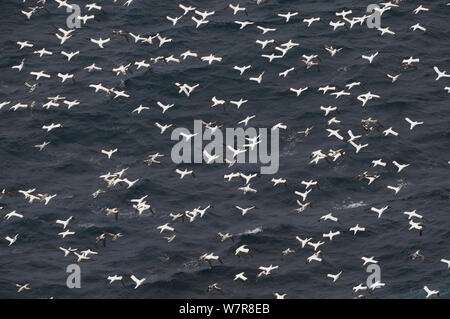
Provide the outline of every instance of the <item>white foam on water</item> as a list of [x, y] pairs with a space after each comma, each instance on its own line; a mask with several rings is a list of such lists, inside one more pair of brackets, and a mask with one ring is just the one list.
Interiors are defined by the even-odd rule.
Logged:
[[345, 204], [341, 206], [335, 206], [335, 209], [351, 209], [360, 207], [367, 206], [367, 203], [363, 202], [364, 201], [360, 201], [358, 202], [354, 202], [347, 204]]
[[247, 230], [241, 233], [237, 234], [239, 236], [243, 235], [256, 234], [262, 232], [263, 232], [263, 228], [260, 226], [252, 230]]

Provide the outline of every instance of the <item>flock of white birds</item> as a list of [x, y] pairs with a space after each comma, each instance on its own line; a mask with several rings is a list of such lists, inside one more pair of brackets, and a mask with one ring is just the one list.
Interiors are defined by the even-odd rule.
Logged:
[[[55, 56], [63, 56], [71, 66], [83, 52], [70, 50], [70, 39], [80, 35], [92, 23], [101, 23], [101, 15], [107, 14], [101, 5], [93, 2], [84, 6], [88, 13], [78, 18], [82, 23], [81, 29], [70, 29], [64, 26], [55, 26], [55, 33], [48, 35], [55, 38], [54, 48], [43, 48], [39, 43], [27, 40], [25, 33], [17, 42], [17, 49], [22, 52], [27, 51], [28, 56], [9, 68], [13, 71], [24, 73], [26, 91], [37, 92], [49, 81], [59, 81], [69, 86], [71, 81], [76, 84], [77, 74], [59, 72], [55, 74], [33, 68], [33, 59], [48, 59], [49, 65]], [[344, 131], [338, 128], [342, 123], [339, 119], [340, 110], [338, 106], [319, 106], [316, 110], [324, 115], [328, 137], [340, 140], [343, 145], [352, 145], [356, 154], [371, 146], [364, 141], [364, 135], [379, 134], [393, 138], [401, 138], [397, 128], [404, 125], [413, 133], [427, 124], [419, 119], [406, 117], [402, 123], [387, 127], [374, 118], [362, 119], [359, 125], [360, 134], [353, 130]], [[288, 52], [294, 51], [302, 45], [292, 40], [281, 44], [276, 40], [277, 28], [264, 27], [251, 20], [251, 11], [239, 4], [230, 3], [224, 10], [235, 18], [236, 32], [245, 32], [250, 28], [255, 28], [261, 32], [261, 37], [254, 40], [260, 47], [259, 58], [264, 59], [269, 63], [284, 58]], [[189, 50], [183, 53], [152, 57], [141, 61], [126, 62], [111, 69], [106, 69], [94, 63], [80, 67], [79, 72], [108, 72], [104, 75], [120, 77], [133, 72], [151, 72], [153, 65], [188, 63], [191, 58], [212, 66], [223, 62], [224, 58], [213, 54], [204, 56]], [[296, 23], [311, 29], [320, 25], [328, 26], [330, 33], [344, 27], [349, 32], [357, 25], [362, 26], [370, 16], [366, 14], [356, 17], [351, 9], [335, 12], [335, 20], [327, 21], [320, 17], [308, 17], [297, 11], [275, 13], [278, 18], [286, 23]], [[338, 103], [342, 97], [353, 97], [355, 102], [366, 108], [370, 107], [370, 101], [382, 98], [379, 92], [372, 92], [366, 89], [371, 83], [351, 82], [341, 88], [328, 84], [318, 88], [307, 87], [287, 88], [287, 93], [299, 97], [307, 92], [334, 96]], [[123, 41], [123, 45], [138, 44], [162, 47], [170, 45], [176, 49], [177, 39], [167, 37], [160, 33], [148, 35], [136, 34], [123, 30], [101, 32], [97, 38], [87, 38], [93, 48], [107, 50], [111, 41]], [[162, 17], [169, 25], [190, 24], [194, 28], [205, 28], [214, 23], [214, 17], [218, 12], [179, 3], [173, 10], [173, 15]], [[450, 86], [442, 85], [450, 76], [441, 66], [425, 64], [419, 57], [405, 57], [399, 61], [399, 72], [382, 73], [386, 78], [386, 85], [392, 85], [401, 80], [402, 72], [413, 72], [418, 69], [436, 74], [436, 84], [450, 95]], [[98, 251], [64, 246], [64, 239], [78, 234], [70, 228], [76, 216], [54, 221], [60, 241], [57, 246], [64, 257], [73, 257], [74, 262], [79, 263], [101, 258]], [[320, 238], [294, 236], [297, 249], [287, 248], [280, 253], [284, 256], [295, 255], [302, 249], [312, 249], [310, 256], [306, 258], [306, 263], [327, 263], [320, 248], [344, 233], [331, 230]], [[69, 110], [90, 102], [58, 96], [46, 97], [44, 102], [34, 101], [26, 103], [20, 101], [6, 100], [0, 102], [0, 110], [17, 111], [30, 111], [39, 106], [46, 110], [65, 107]], [[176, 244], [176, 223], [191, 223], [205, 216], [212, 205], [167, 215], [168, 222], [156, 227], [168, 244]], [[319, 180], [303, 180], [296, 189], [291, 188], [294, 182], [288, 184], [286, 177], [271, 178], [274, 187], [284, 185], [298, 206], [296, 212], [302, 215], [312, 204], [308, 200], [309, 193], [319, 190]], [[72, 4], [62, 0], [38, 0], [31, 6], [24, 0], [24, 8], [18, 12], [32, 22], [34, 15], [47, 14], [51, 11], [72, 8]], [[92, 193], [93, 199], [119, 185], [129, 189], [139, 182], [139, 178], [126, 177], [127, 167], [117, 172], [101, 173], [100, 177], [105, 183], [105, 187]], [[0, 194], [0, 198], [7, 196], [21, 196], [31, 204], [38, 202], [48, 206], [57, 195], [42, 193], [36, 188], [13, 191], [6, 188]], [[279, 72], [278, 77], [287, 78], [302, 68], [307, 72], [320, 72], [321, 57], [317, 54], [300, 56], [302, 64]], [[263, 85], [268, 76], [264, 71], [254, 72], [252, 65], [237, 65], [229, 72], [256, 85]], [[327, 151], [320, 149], [312, 152], [310, 165], [331, 164], [346, 155], [343, 148]], [[42, 125], [44, 139], [41, 144], [33, 145], [38, 151], [50, 151], [52, 134], [63, 134], [65, 125], [56, 121]], [[226, 183], [238, 178], [244, 184], [237, 189], [244, 194], [259, 192], [250, 183], [261, 175], [236, 171], [224, 175]], [[100, 83], [85, 83], [93, 94], [105, 94], [115, 99], [133, 99], [129, 92], [115, 87], [109, 88]], [[419, 237], [426, 229], [426, 217], [412, 208], [403, 212], [410, 231], [416, 231]], [[374, 158], [370, 165], [372, 169], [378, 167], [395, 171], [399, 176], [407, 174], [410, 164], [381, 158]], [[137, 213], [136, 219], [143, 214], [162, 214], [150, 204], [149, 194], [139, 198], [129, 198], [129, 204]], [[121, 274], [107, 274], [108, 283], [121, 282], [126, 288], [128, 280], [132, 281], [134, 290], [144, 285], [147, 278], [125, 272]], [[274, 274], [283, 265], [273, 264], [260, 266], [257, 278], [251, 279], [242, 271], [229, 280], [249, 282]], [[392, 30], [388, 27], [381, 27], [377, 29], [382, 37], [392, 37], [401, 32], [427, 32], [427, 26], [417, 23], [402, 30]], [[171, 112], [175, 104], [154, 100], [154, 105], [137, 105], [131, 112], [137, 116], [147, 110], [160, 108], [162, 113]], [[236, 162], [236, 157], [261, 143], [259, 137], [250, 138], [244, 149], [237, 149], [227, 146], [234, 156], [227, 159], [227, 167], [231, 168]], [[273, 125], [271, 129], [285, 131], [289, 134], [306, 138], [313, 131], [318, 129], [313, 126], [298, 131], [281, 122]], [[381, 281], [369, 286], [364, 283], [356, 284], [352, 289], [358, 298], [366, 297], [361, 292], [372, 294], [375, 289], [380, 289], [389, 284]], [[211, 97], [212, 107], [231, 105], [241, 108], [248, 100], [243, 97], [238, 100], [227, 100], [218, 93]], [[202, 83], [173, 83], [174, 89], [189, 98], [202, 87]], [[198, 258], [199, 265], [206, 262], [211, 268], [224, 260], [214, 252], [207, 251]], [[367, 69], [377, 59], [383, 58], [383, 51], [364, 53], [355, 58], [367, 64]], [[96, 245], [118, 240], [126, 234], [104, 232], [95, 239]], [[403, 1], [379, 3], [378, 13], [383, 16], [403, 5]], [[383, 173], [372, 173], [367, 170], [357, 176], [360, 181], [365, 180], [370, 185], [381, 177]], [[27, 219], [20, 211], [12, 210], [3, 215], [3, 219], [12, 222]], [[324, 55], [339, 59], [342, 49], [330, 45], [322, 47]], [[20, 244], [21, 234], [17, 233], [2, 236], [10, 248]], [[159, 159], [166, 155], [155, 153], [143, 161], [148, 165], [167, 166]], [[389, 212], [390, 206], [368, 207], [368, 211], [378, 218]], [[330, 211], [319, 219], [331, 225], [341, 223], [340, 218]], [[237, 257], [245, 255], [253, 256], [252, 248], [243, 243], [234, 250]], [[170, 123], [151, 122], [162, 135], [176, 125]], [[196, 176], [194, 170], [176, 168], [174, 172], [182, 179]], [[348, 232], [355, 236], [366, 231], [366, 227], [356, 223], [348, 226]], [[217, 235], [219, 242], [234, 242], [236, 235], [220, 231]], [[15, 282], [18, 294], [33, 289], [33, 283]], [[108, 159], [115, 157], [119, 152], [118, 148], [98, 150], [100, 154]], [[333, 283], [346, 273], [344, 268], [325, 275]], [[361, 256], [362, 266], [381, 263], [375, 256]], [[244, 216], [251, 213], [257, 206], [241, 207], [236, 205], [231, 207]], [[426, 15], [431, 10], [422, 4], [411, 12], [412, 15]], [[120, 212], [118, 208], [106, 208], [105, 215], [119, 220]], [[405, 184], [401, 183], [397, 185], [385, 185], [394, 195], [400, 194]], [[212, 164], [219, 156], [204, 151], [204, 158], [207, 164]], [[216, 130], [222, 126], [215, 122], [202, 122], [205, 129]], [[425, 297], [439, 295], [439, 291], [424, 285]], [[419, 250], [411, 254], [411, 258], [431, 262]], [[206, 288], [210, 291], [225, 292], [216, 281]], [[446, 269], [450, 269], [450, 256], [443, 256], [436, 261], [443, 263]], [[251, 114], [236, 124], [246, 126], [257, 114]], [[290, 292], [272, 292], [276, 298], [283, 298]], [[126, 0], [122, 6], [133, 6], [136, 1]], [[196, 134], [184, 134], [187, 141]], [[257, 5], [264, 5], [264, 1], [257, 1]]]

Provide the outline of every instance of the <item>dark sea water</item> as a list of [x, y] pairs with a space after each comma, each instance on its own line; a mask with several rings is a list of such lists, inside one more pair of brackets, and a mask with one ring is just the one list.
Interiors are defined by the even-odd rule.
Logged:
[[[419, 1], [407, 1], [382, 16], [382, 25], [396, 32], [396, 37], [359, 25], [350, 30], [340, 28], [333, 32], [330, 26], [316, 21], [309, 29], [300, 21], [313, 16], [336, 21], [335, 12], [351, 8], [353, 16], [362, 16], [371, 1], [267, 1], [259, 5], [245, 0], [240, 4], [248, 10], [248, 18], [241, 12], [234, 16], [226, 1], [186, 1], [201, 10], [216, 10], [209, 25], [196, 29], [189, 13], [174, 27], [160, 16], [179, 16], [184, 12], [170, 1], [136, 0], [128, 7], [121, 6], [124, 1], [98, 1], [107, 13], [96, 13], [98, 21], [89, 21], [62, 47], [53, 35], [54, 25], [66, 28], [67, 12], [51, 0], [47, 0], [48, 13], [41, 10], [29, 19], [14, 13], [35, 1], [2, 0], [0, 4], [0, 102], [12, 101], [0, 111], [0, 187], [12, 191], [36, 188], [39, 193], [58, 194], [47, 206], [37, 200], [30, 205], [20, 194], [0, 199], [0, 216], [15, 210], [28, 218], [0, 222], [0, 298], [273, 298], [272, 292], [287, 293], [287, 298], [352, 298], [352, 287], [365, 282], [368, 275], [360, 257], [373, 255], [381, 264], [381, 281], [388, 285], [375, 291], [369, 298], [424, 298], [423, 284], [440, 291], [442, 299], [450, 297], [450, 272], [440, 258], [450, 259], [449, 200], [440, 197], [450, 192], [449, 177], [450, 144], [449, 95], [443, 88], [450, 85], [448, 77], [435, 82], [436, 74], [429, 65], [450, 71], [450, 8], [445, 1], [421, 1], [431, 11], [413, 15]], [[280, 170], [274, 175], [263, 175], [250, 181], [259, 193], [243, 195], [237, 188], [245, 185], [241, 180], [224, 181], [223, 175], [232, 172], [258, 172], [260, 164], [237, 164], [230, 168], [223, 164], [174, 164], [169, 157], [173, 144], [169, 132], [162, 134], [147, 122], [173, 123], [192, 130], [194, 120], [215, 121], [224, 127], [236, 127], [236, 122], [256, 113], [249, 126], [267, 129], [281, 121], [297, 132], [314, 125], [308, 137], [280, 132]], [[157, 56], [179, 55], [189, 49], [203, 57], [213, 53], [224, 61], [210, 65], [192, 58], [180, 63], [152, 63], [152, 72], [141, 69], [120, 76], [107, 72], [88, 72], [81, 69], [93, 63], [106, 69]], [[81, 261], [81, 289], [66, 288], [66, 266], [76, 262], [75, 256], [64, 256], [57, 246], [96, 250], [102, 254], [93, 261]], [[286, 177], [290, 190], [304, 190], [301, 180], [319, 180], [320, 190], [314, 189], [307, 198], [313, 205], [299, 216], [290, 203], [298, 197], [281, 186], [272, 187], [271, 178]], [[173, 44], [137, 44], [116, 36], [102, 50], [85, 38], [106, 38], [119, 29], [145, 36], [158, 33], [173, 40]], [[353, 146], [326, 135], [327, 121], [334, 115], [343, 122], [341, 134], [349, 129], [364, 136], [360, 142], [371, 144], [356, 155]], [[290, 50], [285, 57], [270, 63], [259, 54], [279, 53], [270, 44], [263, 52], [254, 40], [273, 38], [282, 43], [291, 40], [302, 45]], [[98, 176], [128, 168], [124, 176], [139, 183], [129, 189], [117, 185], [95, 199], [90, 194], [107, 186]], [[31, 94], [20, 82], [36, 83], [29, 72], [44, 70], [49, 74], [75, 73], [76, 84], [56, 78], [39, 80], [43, 84]], [[380, 121], [385, 129], [392, 126], [403, 138], [373, 133], [367, 136], [356, 125], [369, 116]], [[51, 51], [82, 51], [69, 62], [61, 55], [39, 57], [29, 48], [19, 49], [15, 42], [25, 40]], [[327, 263], [304, 263], [314, 250], [309, 246], [302, 249], [292, 236], [326, 241], [320, 248]], [[323, 160], [317, 166], [309, 164], [311, 151], [343, 148], [346, 156], [328, 164]], [[365, 88], [353, 87], [351, 96], [336, 98], [316, 91], [327, 84], [342, 89], [352, 81], [361, 81]], [[168, 214], [213, 205], [205, 215], [192, 222], [171, 221]], [[44, 98], [59, 95], [82, 102], [79, 106], [43, 109]], [[425, 216], [422, 235], [409, 230], [408, 218], [400, 212], [415, 210]], [[401, 173], [370, 165], [372, 160], [381, 158], [411, 164]], [[128, 277], [123, 288], [119, 282], [109, 285], [106, 277], [116, 274], [148, 278], [136, 291]], [[155, 212], [139, 215], [126, 201], [146, 195]], [[127, 92], [132, 97], [114, 99], [87, 86], [98, 83]], [[209, 107], [213, 96], [227, 100], [249, 99], [240, 109], [228, 104], [227, 109]], [[168, 222], [177, 229], [175, 241], [166, 243], [155, 227]], [[306, 68], [299, 60], [302, 54], [320, 54], [320, 71]], [[198, 256], [213, 251], [223, 259], [223, 264], [197, 266]], [[189, 99], [179, 93], [173, 82], [203, 85]], [[57, 235], [63, 228], [50, 222], [75, 216], [68, 228], [77, 233], [64, 239]], [[143, 160], [156, 151], [164, 154], [164, 167], [144, 165]], [[258, 266], [279, 265], [273, 276], [255, 281]], [[94, 241], [103, 231], [125, 235], [114, 242], [108, 239], [106, 248]], [[418, 57], [426, 64], [418, 64], [420, 70], [400, 68], [403, 58]], [[355, 97], [368, 91], [381, 96], [362, 107]], [[28, 110], [8, 111], [13, 104], [36, 102], [32, 117]], [[354, 178], [365, 171], [382, 176], [372, 184]], [[235, 248], [247, 243], [254, 256], [234, 257]], [[325, 118], [319, 106], [337, 105], [341, 111]], [[196, 176], [179, 179], [173, 169], [194, 169]], [[253, 206], [260, 208], [242, 216], [230, 205]], [[365, 208], [392, 206], [380, 219]], [[287, 23], [275, 14], [290, 11], [302, 12]], [[431, 262], [408, 259], [408, 255], [419, 249]], [[96, 152], [117, 147], [120, 151], [109, 160]], [[235, 234], [235, 242], [220, 242], [216, 232]], [[330, 210], [343, 224], [318, 220]], [[65, 130], [43, 131], [42, 125], [61, 122]], [[254, 68], [241, 77], [232, 67], [249, 64]], [[372, 64], [355, 57], [382, 51]], [[18, 294], [12, 283], [29, 283], [32, 289]], [[163, 114], [153, 99], [176, 105]], [[297, 97], [287, 89], [307, 86], [312, 89]], [[344, 48], [333, 58], [320, 45]], [[234, 275], [243, 271], [252, 284], [233, 281]], [[205, 291], [208, 285], [217, 282], [226, 294]], [[105, 208], [119, 207], [119, 219], [105, 215]], [[321, 236], [331, 230], [345, 232], [331, 241]], [[379, 73], [402, 74], [394, 85]], [[385, 186], [407, 183], [397, 196]], [[248, 76], [256, 76], [265, 71], [261, 85], [244, 79]], [[425, 122], [411, 131], [405, 117]], [[355, 236], [348, 229], [357, 224], [368, 230]], [[323, 275], [344, 271], [336, 284]], [[255, 25], [278, 28], [263, 36]], [[234, 20], [256, 22], [241, 31]], [[298, 256], [281, 257], [282, 249], [295, 249]], [[293, 66], [298, 68], [284, 79], [277, 74]], [[26, 58], [22, 73], [9, 68]], [[18, 234], [18, 241], [10, 247], [4, 237]], [[139, 114], [130, 112], [141, 104], [152, 108]], [[418, 21], [428, 32], [408, 31]], [[52, 142], [41, 152], [32, 146], [45, 141]], [[84, 6], [88, 2], [79, 0], [71, 2]]]

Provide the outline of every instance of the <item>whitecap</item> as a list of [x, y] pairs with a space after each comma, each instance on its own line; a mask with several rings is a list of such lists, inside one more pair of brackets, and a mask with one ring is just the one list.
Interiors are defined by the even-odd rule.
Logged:
[[252, 230], [247, 230], [242, 233], [236, 234], [239, 236], [243, 235], [256, 234], [262, 232], [263, 232], [263, 228], [260, 226]]
[[360, 207], [368, 205], [365, 202], [361, 201], [357, 202], [353, 202], [348, 204], [345, 204], [341, 206], [336, 206], [333, 208], [338, 209], [351, 209]]

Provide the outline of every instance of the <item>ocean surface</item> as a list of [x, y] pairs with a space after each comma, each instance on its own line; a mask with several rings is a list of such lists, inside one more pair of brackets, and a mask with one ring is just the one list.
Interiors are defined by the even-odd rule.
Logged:
[[[267, 0], [260, 4], [241, 0], [249, 15], [226, 8], [228, 2], [214, 0], [184, 2], [201, 10], [216, 11], [208, 25], [196, 29], [190, 12], [174, 26], [161, 16], [179, 16], [184, 12], [171, 1], [136, 0], [128, 7], [122, 1], [98, 1], [106, 13], [93, 11], [98, 21], [89, 20], [62, 46], [53, 34], [56, 26], [66, 29], [67, 12], [51, 0], [29, 20], [18, 12], [36, 1], [2, 0], [0, 4], [0, 102], [12, 101], [0, 110], [0, 187], [14, 194], [0, 199], [0, 298], [274, 298], [273, 292], [287, 293], [286, 298], [353, 298], [352, 288], [368, 278], [361, 256], [373, 257], [380, 262], [381, 282], [387, 284], [366, 298], [425, 298], [424, 285], [439, 290], [442, 298], [450, 298], [450, 271], [440, 258], [450, 259], [450, 201], [440, 196], [450, 192], [450, 140], [449, 95], [443, 88], [450, 85], [448, 77], [435, 82], [436, 74], [430, 66], [450, 71], [450, 8], [445, 1], [407, 1], [381, 16], [382, 26], [389, 26], [395, 37], [361, 25], [333, 30], [328, 21], [338, 21], [335, 12], [352, 9], [352, 16], [363, 16], [370, 1], [295, 1]], [[237, 122], [255, 113], [248, 126], [267, 129], [281, 121], [295, 132], [314, 126], [309, 136], [292, 135], [280, 129], [279, 171], [273, 175], [261, 175], [250, 182], [259, 193], [242, 194], [237, 188], [246, 185], [240, 178], [227, 182], [223, 176], [231, 172], [259, 172], [260, 164], [174, 164], [169, 156], [176, 141], [170, 140], [171, 128], [163, 134], [148, 122], [172, 123], [193, 130], [194, 120], [215, 121], [224, 128], [238, 127]], [[179, 63], [150, 62], [152, 71], [130, 67], [131, 73], [117, 76], [110, 72], [88, 72], [82, 69], [94, 62], [105, 70], [159, 56], [178, 56], [189, 49], [203, 57], [212, 53], [224, 60], [210, 64], [191, 57]], [[68, 289], [66, 266], [76, 263], [75, 255], [64, 256], [57, 246], [94, 250], [101, 254], [81, 263], [81, 289]], [[159, 48], [157, 38], [152, 45], [114, 36], [103, 50], [86, 38], [107, 38], [117, 29], [148, 37], [157, 33], [174, 41]], [[347, 129], [363, 136], [359, 143], [370, 145], [357, 154], [352, 146], [327, 135], [327, 121], [334, 116], [344, 124], [331, 126], [347, 138]], [[313, 205], [301, 214], [295, 213], [293, 190], [304, 191], [301, 180], [318, 180], [321, 189], [314, 188], [306, 200]], [[302, 44], [270, 64], [261, 54], [281, 54], [271, 44], [262, 51], [255, 39], [273, 39], [281, 44], [290, 40]], [[138, 181], [131, 189], [118, 185], [109, 189], [98, 176], [128, 168], [123, 177]], [[367, 135], [357, 124], [370, 117], [379, 120], [385, 130], [391, 126], [403, 137], [385, 136], [376, 131]], [[310, 164], [311, 151], [344, 149], [345, 155], [335, 162]], [[315, 251], [309, 246], [302, 248], [293, 236], [326, 242], [319, 248], [326, 263], [304, 263]], [[214, 206], [192, 222], [172, 221], [167, 215], [209, 205]], [[341, 89], [355, 80], [364, 85], [350, 90], [352, 95], [338, 98], [316, 91], [327, 84]], [[65, 104], [47, 110], [41, 107], [47, 97], [59, 95], [81, 103], [69, 110]], [[36, 188], [37, 193], [58, 195], [47, 204], [35, 200], [31, 205], [17, 191]], [[415, 210], [425, 217], [422, 237], [415, 230], [409, 231], [409, 220], [402, 212]], [[127, 92], [132, 98], [114, 98], [87, 86], [98, 83]], [[127, 201], [145, 196], [156, 214], [145, 211], [140, 217]], [[36, 83], [29, 72], [43, 70], [55, 77], [39, 80], [40, 84], [32, 94], [21, 82]], [[240, 109], [228, 103], [225, 111], [219, 106], [211, 109], [211, 97], [228, 100], [249, 99]], [[52, 52], [81, 50], [69, 63], [61, 54], [40, 57], [32, 52], [44, 48]], [[320, 54], [320, 72], [315, 68], [307, 69], [300, 59], [303, 54]], [[167, 223], [176, 228], [176, 239], [168, 244], [156, 227]], [[67, 228], [77, 234], [61, 239], [62, 227], [51, 222], [75, 216]], [[258, 266], [280, 265], [273, 275], [256, 281]], [[202, 84], [189, 97], [179, 93], [175, 83]], [[198, 265], [198, 257], [213, 251], [224, 262]], [[114, 242], [108, 237], [105, 248], [94, 240], [104, 232], [124, 234]], [[162, 153], [164, 166], [143, 164], [149, 154]], [[402, 60], [411, 56], [422, 59], [417, 68], [401, 69]], [[363, 107], [356, 97], [369, 91], [380, 96]], [[370, 185], [355, 177], [365, 171], [381, 176]], [[8, 111], [15, 104], [36, 101], [32, 114], [26, 109]], [[254, 255], [235, 257], [235, 248], [246, 243]], [[174, 169], [194, 169], [195, 175], [180, 180]], [[324, 116], [321, 106], [337, 105], [341, 113]], [[281, 185], [273, 188], [271, 178], [286, 177], [290, 191]], [[390, 170], [371, 166], [371, 161], [381, 158], [389, 163]], [[365, 208], [391, 206], [380, 218]], [[15, 209], [27, 218], [3, 220], [3, 216]], [[315, 22], [308, 29], [302, 19], [319, 16], [328, 23]], [[75, 74], [75, 84], [56, 77], [57, 72]], [[60, 122], [65, 129], [46, 132], [41, 126]], [[408, 255], [419, 249], [429, 262], [409, 259]], [[244, 216], [230, 206], [259, 207]], [[381, 51], [372, 64], [356, 57]], [[153, 100], [174, 104], [164, 115]], [[233, 66], [250, 64], [253, 69], [240, 76]], [[218, 240], [217, 232], [234, 234], [235, 242]], [[275, 14], [300, 11], [289, 23]], [[320, 46], [329, 45], [343, 49], [333, 57]], [[135, 291], [130, 274], [147, 280]], [[107, 276], [123, 275], [126, 283], [108, 283]], [[389, 161], [411, 164], [399, 174]], [[331, 230], [344, 232], [331, 241], [321, 236]], [[245, 272], [251, 284], [232, 280], [239, 272]], [[425, 122], [411, 131], [405, 117]], [[118, 220], [105, 214], [105, 208], [119, 208]], [[331, 211], [342, 223], [319, 220]], [[18, 293], [14, 284], [30, 283], [31, 290]], [[20, 50], [16, 42], [28, 40], [36, 46]], [[347, 230], [357, 224], [368, 229], [355, 235]], [[394, 84], [380, 73], [402, 74]], [[119, 148], [110, 160], [98, 151]], [[261, 85], [244, 78], [256, 76], [265, 71]], [[217, 282], [224, 293], [206, 291], [208, 286]], [[385, 186], [406, 184], [397, 195]], [[427, 32], [408, 30], [417, 22], [427, 28]], [[234, 20], [256, 22], [241, 30]], [[298, 97], [287, 89], [310, 87]], [[4, 237], [18, 234], [18, 240], [10, 247]], [[290, 67], [297, 67], [285, 79], [277, 75]], [[263, 35], [256, 25], [278, 29]], [[138, 114], [131, 112], [141, 104], [151, 108]], [[296, 249], [297, 256], [280, 254], [286, 248]], [[10, 68], [24, 60], [26, 64], [21, 72]], [[431, 11], [413, 14], [420, 3]], [[343, 272], [335, 283], [325, 275]], [[51, 141], [41, 152], [32, 145]], [[91, 194], [100, 189], [107, 191], [94, 199]], [[86, 1], [70, 1], [80, 5], [84, 14]]]

